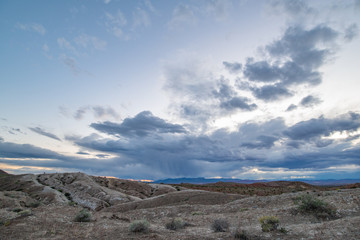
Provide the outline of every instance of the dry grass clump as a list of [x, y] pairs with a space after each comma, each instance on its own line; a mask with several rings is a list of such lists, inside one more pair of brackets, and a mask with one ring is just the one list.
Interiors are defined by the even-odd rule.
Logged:
[[264, 216], [259, 219], [259, 220], [263, 232], [268, 232], [277, 230], [277, 229], [279, 225], [279, 219], [277, 217], [273, 216]]
[[91, 213], [88, 211], [84, 209], [82, 210], [78, 213], [74, 219], [75, 222], [90, 222], [91, 220]]
[[129, 231], [135, 233], [145, 233], [149, 232], [149, 227], [150, 225], [148, 221], [144, 219], [142, 220], [136, 220], [131, 223], [129, 227]]
[[211, 226], [211, 229], [215, 232], [226, 232], [228, 230], [229, 226], [229, 224], [227, 220], [225, 219], [217, 219], [215, 220], [214, 220]]

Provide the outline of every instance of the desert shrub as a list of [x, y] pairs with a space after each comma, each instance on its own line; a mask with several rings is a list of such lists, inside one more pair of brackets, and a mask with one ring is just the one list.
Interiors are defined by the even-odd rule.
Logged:
[[129, 231], [131, 232], [138, 233], [147, 233], [149, 230], [149, 225], [150, 225], [148, 221], [144, 219], [145, 220], [136, 220], [131, 223], [129, 227]]
[[24, 209], [19, 208], [15, 208], [11, 211], [18, 213], [22, 211]]
[[75, 216], [74, 221], [77, 222], [90, 222], [91, 220], [91, 213], [85, 209], [82, 210]]
[[246, 240], [250, 240], [250, 238], [244, 230], [241, 230], [237, 229], [234, 234], [234, 239]]
[[170, 230], [176, 230], [185, 228], [186, 224], [181, 218], [176, 218], [174, 219], [170, 222], [166, 223], [165, 227]]
[[336, 213], [336, 209], [320, 199], [315, 198], [310, 195], [303, 195], [297, 199], [296, 203], [298, 206], [298, 210], [301, 212], [312, 214], [316, 216], [318, 218], [331, 218], [335, 217]]
[[229, 226], [229, 224], [227, 220], [225, 219], [217, 219], [215, 220], [214, 220], [211, 226], [211, 229], [215, 232], [226, 232], [228, 230]]
[[195, 211], [191, 213], [193, 216], [199, 215], [203, 215], [205, 214], [199, 211]]
[[279, 225], [279, 219], [277, 217], [273, 216], [264, 216], [259, 219], [259, 220], [263, 232], [268, 232], [277, 230], [277, 229]]
[[288, 231], [284, 228], [283, 227], [279, 229], [280, 232], [286, 234]]

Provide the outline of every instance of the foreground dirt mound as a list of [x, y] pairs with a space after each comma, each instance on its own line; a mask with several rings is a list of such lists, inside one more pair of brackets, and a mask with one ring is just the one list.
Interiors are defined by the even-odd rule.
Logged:
[[58, 173], [54, 174], [42, 174], [37, 177], [37, 180], [42, 184], [46, 185], [63, 193], [70, 200], [82, 206], [89, 208], [93, 210], [99, 210], [105, 207], [135, 200], [139, 200], [139, 198], [122, 193], [100, 185], [95, 181], [93, 177], [87, 175], [82, 173]]

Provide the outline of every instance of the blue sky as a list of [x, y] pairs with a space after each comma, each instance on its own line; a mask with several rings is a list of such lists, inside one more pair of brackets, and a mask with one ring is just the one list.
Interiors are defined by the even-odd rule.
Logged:
[[332, 1], [273, 0], [269, 1], [203, 0], [174, 1], [164, 0], [23, 1], [13, 0], [0, 2], [0, 75], [0, 169], [16, 174], [28, 173], [83, 171], [90, 174], [138, 179], [156, 179], [182, 177], [218, 177], [252, 179], [327, 179], [360, 178], [360, 99], [358, 95], [360, 70], [358, 66], [360, 49], [359, 33], [360, 21], [360, 0]]

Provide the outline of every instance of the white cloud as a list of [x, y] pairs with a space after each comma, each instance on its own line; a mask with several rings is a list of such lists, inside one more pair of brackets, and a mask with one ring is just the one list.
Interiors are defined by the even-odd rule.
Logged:
[[110, 0], [104, 0], [105, 5], [106, 4], [108, 4], [112, 1]]
[[98, 50], [102, 50], [106, 49], [107, 43], [107, 42], [96, 37], [85, 34], [81, 34], [74, 39], [74, 41], [77, 45], [82, 47], [85, 48], [92, 47]]
[[146, 11], [140, 8], [137, 8], [133, 13], [133, 26], [136, 27], [140, 26], [144, 26], [146, 27], [150, 25], [150, 19]]
[[69, 50], [74, 51], [75, 51], [75, 49], [71, 44], [70, 42], [65, 39], [66, 38], [60, 37], [62, 38], [58, 38], [57, 41], [58, 44], [60, 48]]
[[182, 24], [193, 24], [196, 22], [196, 18], [194, 13], [194, 9], [191, 6], [187, 5], [180, 3], [182, 4], [177, 5], [173, 12], [172, 17], [172, 18], [168, 24], [169, 28], [175, 28]]
[[118, 10], [116, 14], [112, 14], [108, 12], [105, 13], [105, 25], [107, 29], [107, 31], [111, 33], [115, 36], [121, 39], [122, 38], [126, 38], [126, 37], [123, 32], [122, 28], [127, 25], [127, 20], [123, 13], [119, 10]]
[[42, 35], [45, 35], [46, 31], [45, 27], [42, 25], [37, 23], [21, 24], [19, 23], [15, 26], [18, 26], [16, 27], [22, 30], [36, 32]]

